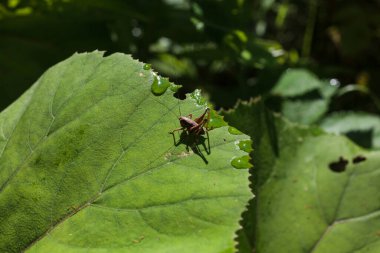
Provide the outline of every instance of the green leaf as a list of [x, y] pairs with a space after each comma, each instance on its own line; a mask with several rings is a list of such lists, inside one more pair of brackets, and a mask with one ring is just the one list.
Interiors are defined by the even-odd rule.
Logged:
[[[344, 137], [325, 133], [320, 128], [301, 127], [269, 112], [264, 108], [263, 103], [251, 101], [239, 104], [235, 110], [225, 113], [226, 122], [234, 123], [237, 128], [250, 134], [254, 144], [254, 160], [255, 167], [253, 171], [255, 199], [251, 202], [248, 212], [244, 216], [243, 225], [244, 229], [239, 233], [239, 246], [240, 252], [291, 252], [296, 253], [311, 252], [316, 253], [335, 252], [339, 253], [358, 252], [380, 252], [380, 167], [380, 152], [370, 152], [360, 148]], [[336, 167], [340, 163], [342, 171], [337, 173]]]
[[294, 100], [287, 100], [283, 101], [282, 106], [282, 114], [288, 119], [294, 122], [305, 124], [311, 124], [319, 120], [328, 110], [328, 104], [326, 100], [322, 99], [298, 99]]
[[280, 78], [278, 82], [272, 90], [272, 93], [278, 95], [286, 97], [292, 97], [302, 95], [311, 91], [317, 89], [321, 86], [320, 80], [312, 73], [307, 70], [303, 69], [288, 69]]
[[151, 84], [160, 77], [143, 64], [123, 54], [115, 54], [104, 58], [100, 51], [75, 55], [51, 68], [17, 101], [0, 114], [0, 252], [147, 252], [200, 252], [234, 252], [235, 244], [234, 239], [241, 213], [251, 195], [248, 185], [248, 171], [232, 168], [231, 161], [236, 157], [244, 156], [246, 152], [239, 149], [239, 141], [247, 141], [247, 136], [229, 134], [227, 125], [209, 131], [209, 138], [201, 136], [195, 140], [174, 134], [175, 140], [168, 132], [178, 127], [178, 107], [186, 115], [192, 113], [197, 116], [204, 112], [205, 107], [189, 97], [182, 101], [175, 99], [170, 88], [158, 97], [151, 92]]
[[307, 124], [311, 124], [316, 122], [327, 112], [330, 101], [338, 88], [330, 85], [326, 82], [320, 80], [312, 73], [304, 69], [288, 69], [282, 76], [271, 92], [274, 95], [280, 96], [283, 98], [281, 113], [290, 120], [298, 123]]
[[338, 112], [330, 115], [323, 120], [319, 125], [328, 132], [339, 134], [345, 134], [351, 139], [360, 145], [367, 148], [371, 148], [380, 149], [380, 118], [376, 115], [371, 114], [363, 112]]

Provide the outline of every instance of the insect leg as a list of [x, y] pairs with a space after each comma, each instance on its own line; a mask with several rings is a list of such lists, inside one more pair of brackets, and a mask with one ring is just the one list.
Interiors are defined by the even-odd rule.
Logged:
[[201, 126], [201, 125], [198, 124], [193, 126], [188, 129], [189, 132], [192, 132], [196, 133]]
[[169, 134], [172, 134], [176, 131], [184, 130], [184, 128], [178, 128], [176, 129], [172, 130], [174, 131], [169, 132]]
[[205, 145], [206, 153], [209, 154], [211, 153], [210, 142], [208, 131], [206, 128], [206, 132], [205, 130], [207, 137], [208, 150], [206, 147]]
[[210, 122], [210, 111], [208, 107], [208, 114], [206, 120], [205, 118], [205, 122], [204, 126], [207, 130], [208, 127], [208, 123]]
[[198, 118], [194, 119], [195, 122], [199, 124], [203, 121], [206, 114], [208, 114], [207, 118], [208, 117], [209, 119], [210, 115], [209, 117], [210, 113], [209, 114], [210, 110], [209, 108], [206, 108], [205, 112], [200, 116]]

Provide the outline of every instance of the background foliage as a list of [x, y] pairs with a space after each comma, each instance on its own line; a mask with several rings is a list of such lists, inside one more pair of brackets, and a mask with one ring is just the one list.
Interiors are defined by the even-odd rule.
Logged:
[[105, 50], [109, 53], [118, 52], [130, 53], [142, 61], [152, 63], [155, 68], [175, 81], [184, 85], [188, 92], [199, 86], [209, 93], [213, 102], [220, 106], [227, 107], [233, 106], [238, 98], [246, 99], [254, 96], [267, 94], [275, 84], [282, 72], [289, 67], [308, 68], [322, 78], [335, 85], [359, 84], [362, 91], [342, 96], [332, 102], [331, 109], [361, 110], [377, 113], [379, 109], [368, 97], [368, 93], [376, 93], [380, 91], [377, 84], [380, 78], [377, 70], [380, 64], [379, 41], [380, 18], [377, 14], [380, 6], [379, 1], [309, 1], [291, 0], [281, 1], [271, 0], [251, 1], [237, 0], [215, 1], [164, 0], [160, 1], [84, 0], [79, 1], [61, 0], [2, 0], [0, 7], [0, 79], [1, 109], [18, 97], [46, 68], [78, 51]]
[[[108, 55], [114, 52], [126, 52], [143, 61], [151, 63], [154, 69], [184, 87], [182, 94], [200, 87], [209, 97], [216, 108], [233, 108], [237, 101], [261, 96], [262, 111], [270, 110], [281, 113], [285, 119], [295, 124], [311, 125], [311, 129], [319, 129], [336, 134], [344, 134], [361, 147], [371, 150], [379, 149], [380, 109], [380, 71], [380, 29], [380, 0], [353, 1], [334, 0], [330, 1], [314, 0], [163, 0], [159, 1], [89, 0], [74, 1], [68, 0], [0, 0], [0, 109], [3, 109], [24, 92], [48, 67], [78, 51], [106, 50]], [[265, 125], [271, 126], [268, 131], [255, 123], [255, 108], [251, 113], [243, 114], [247, 121], [238, 116], [233, 123], [258, 140], [268, 133], [272, 147], [278, 150], [282, 144], [281, 131], [275, 131], [277, 122], [270, 116], [264, 116]], [[255, 248], [254, 225], [246, 221], [248, 249]], [[302, 138], [304, 133], [295, 131], [294, 138]], [[258, 171], [271, 165], [262, 166], [258, 160]], [[277, 152], [273, 152], [275, 159], [281, 159]], [[374, 223], [380, 231], [379, 223]], [[246, 121], [246, 125], [238, 124]]]

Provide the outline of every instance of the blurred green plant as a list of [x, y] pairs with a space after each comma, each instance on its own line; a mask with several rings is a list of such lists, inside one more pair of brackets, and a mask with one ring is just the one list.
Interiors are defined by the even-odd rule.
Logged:
[[[380, 62], [377, 52], [379, 20], [374, 10], [378, 7], [377, 3], [358, 4], [353, 1], [343, 1], [325, 2], [314, 0], [309, 3], [294, 0], [280, 1], [276, 0], [248, 1], [241, 0], [213, 1], [168, 0], [162, 1], [83, 0], [79, 1], [61, 0], [34, 1], [30, 0], [1, 0], [0, 5], [0, 80], [1, 108], [5, 107], [25, 90], [47, 67], [77, 51], [105, 50], [110, 53], [117, 52], [129, 53], [146, 62], [150, 62], [159, 71], [184, 85], [184, 92], [193, 90], [197, 87], [203, 87], [210, 95], [211, 100], [218, 106], [232, 107], [238, 98], [245, 99], [265, 94], [274, 86], [282, 71], [289, 67], [307, 67], [326, 79], [337, 78], [342, 83], [356, 83], [365, 74], [367, 78], [365, 85], [378, 91], [376, 84], [380, 77], [375, 70]], [[373, 107], [362, 100], [360, 110], [374, 112]], [[343, 99], [343, 106], [351, 104]], [[354, 15], [362, 18], [350, 19]], [[362, 36], [357, 36], [359, 29]], [[315, 60], [322, 64], [316, 65]]]
[[380, 248], [380, 204], [378, 200], [380, 196], [380, 176], [379, 171], [380, 155], [379, 151], [368, 151], [357, 146], [344, 137], [325, 133], [320, 128], [304, 126], [290, 122], [279, 115], [274, 115], [266, 109], [262, 100], [252, 100], [248, 102], [241, 102], [233, 109], [224, 113], [226, 121], [250, 135], [253, 140], [254, 152], [253, 158], [254, 170], [252, 170], [253, 190], [256, 196], [251, 202], [242, 222], [243, 228], [239, 233], [239, 253], [262, 252], [293, 252], [297, 253], [316, 252], [352, 252], [356, 250], [363, 252], [378, 252]]

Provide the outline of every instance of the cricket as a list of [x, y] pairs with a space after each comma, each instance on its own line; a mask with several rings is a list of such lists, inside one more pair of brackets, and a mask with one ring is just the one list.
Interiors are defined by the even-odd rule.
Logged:
[[[174, 142], [176, 146], [182, 143], [186, 144], [186, 148], [188, 151], [190, 146], [193, 152], [200, 156], [206, 164], [208, 163], [207, 159], [202, 153], [197, 144], [201, 144], [204, 148], [207, 154], [211, 154], [210, 145], [208, 131], [209, 131], [208, 124], [210, 120], [210, 108], [206, 108], [203, 114], [198, 117], [194, 119], [192, 113], [187, 116], [182, 116], [178, 117], [181, 127], [176, 129], [168, 133], [173, 134]], [[175, 131], [182, 131], [181, 139], [177, 144], [174, 136]], [[204, 142], [207, 138], [208, 148]], [[205, 138], [202, 136], [204, 135], [208, 136]]]
[[189, 134], [196, 136], [205, 135], [203, 134], [208, 134], [208, 123], [210, 119], [210, 109], [206, 108], [205, 112], [201, 115], [193, 120], [192, 117], [193, 117], [192, 113], [187, 116], [181, 116], [180, 115], [179, 120], [181, 127], [173, 130], [169, 133], [172, 134], [176, 131], [181, 131], [181, 130], [185, 131]]

